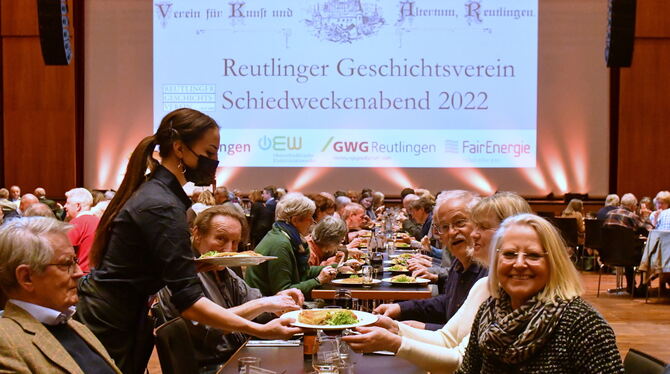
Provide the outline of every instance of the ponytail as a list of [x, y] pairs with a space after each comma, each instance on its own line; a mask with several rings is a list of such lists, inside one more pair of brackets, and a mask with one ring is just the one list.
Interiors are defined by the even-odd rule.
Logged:
[[98, 267], [105, 253], [111, 230], [111, 225], [114, 219], [120, 210], [133, 194], [148, 177], [144, 175], [148, 167], [152, 174], [158, 164], [152, 155], [157, 144], [156, 137], [152, 135], [144, 138], [135, 149], [130, 157], [124, 178], [118, 190], [105, 211], [96, 230], [94, 241], [90, 253], [91, 261], [94, 267]]

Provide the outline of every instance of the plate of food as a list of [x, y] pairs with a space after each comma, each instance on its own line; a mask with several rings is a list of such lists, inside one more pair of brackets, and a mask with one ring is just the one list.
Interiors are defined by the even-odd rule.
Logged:
[[211, 251], [203, 254], [194, 260], [198, 263], [208, 263], [221, 266], [251, 266], [259, 264], [269, 260], [278, 258], [274, 256], [264, 256], [253, 251], [235, 252], [221, 252]]
[[412, 246], [408, 243], [397, 241], [395, 241], [394, 244], [396, 248], [409, 248]]
[[292, 318], [296, 320], [291, 325], [298, 327], [314, 329], [331, 330], [339, 330], [369, 325], [377, 321], [378, 317], [370, 313], [360, 311], [343, 309], [336, 309], [321, 309], [299, 310], [288, 312], [282, 315], [281, 318]]
[[430, 280], [423, 278], [417, 277], [413, 277], [403, 274], [389, 278], [385, 278], [381, 280], [396, 285], [421, 285], [430, 283]]
[[412, 258], [413, 254], [414, 253], [405, 253], [401, 254], [397, 254], [389, 256], [393, 259], [398, 258], [400, 258], [408, 259]]
[[342, 271], [338, 272], [337, 277], [341, 277], [339, 278], [346, 277], [361, 275], [362, 274], [362, 270], [358, 269], [360, 270], [348, 271]]
[[397, 257], [390, 260], [384, 261], [384, 263], [392, 265], [396, 265], [407, 266], [408, 264], [408, 259], [406, 258], [401, 257]]
[[408, 266], [398, 265], [392, 265], [394, 266], [386, 267], [385, 266], [384, 271], [386, 271], [394, 273], [408, 273], [411, 271], [406, 267]]
[[[341, 279], [336, 279], [332, 281], [331, 282], [331, 283], [339, 285], [360, 286], [364, 285], [363, 281], [363, 277], [361, 277], [357, 275], [351, 275], [350, 277]], [[372, 279], [372, 283], [368, 284], [371, 285], [376, 285], [381, 283], [381, 280], [377, 279]]]

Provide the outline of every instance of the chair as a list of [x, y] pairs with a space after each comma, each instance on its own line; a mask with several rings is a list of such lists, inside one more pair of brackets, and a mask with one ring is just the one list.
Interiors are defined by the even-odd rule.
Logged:
[[167, 374], [191, 374], [199, 372], [199, 366], [195, 357], [195, 351], [188, 330], [187, 321], [180, 317], [167, 321], [156, 329], [156, 348], [159, 358], [162, 373]]
[[602, 231], [603, 221], [595, 219], [585, 219], [585, 247], [596, 249], [600, 249], [602, 246]]
[[[599, 269], [598, 288], [597, 295], [599, 298], [602, 271], [602, 267], [605, 265], [616, 267], [633, 267], [639, 265], [642, 255], [642, 249], [638, 244], [637, 240], [638, 236], [634, 230], [623, 226], [613, 225], [608, 225], [602, 227], [602, 247], [600, 251], [600, 257], [601, 265]], [[617, 288], [620, 289], [622, 284], [620, 270], [619, 268], [617, 271]]]
[[662, 374], [667, 373], [668, 368], [666, 367], [666, 363], [652, 356], [637, 350], [631, 347], [624, 360], [624, 373], [637, 374]]
[[578, 244], [578, 226], [576, 218], [562, 217], [555, 217], [551, 220], [554, 225], [560, 232], [568, 247], [575, 248]]

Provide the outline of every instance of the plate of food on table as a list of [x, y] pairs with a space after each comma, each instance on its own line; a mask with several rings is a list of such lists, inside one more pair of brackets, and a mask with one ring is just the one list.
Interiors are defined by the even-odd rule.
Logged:
[[221, 266], [250, 266], [257, 265], [266, 261], [278, 258], [274, 256], [264, 256], [253, 251], [233, 252], [223, 252], [211, 251], [203, 254], [199, 257], [195, 259], [195, 263], [206, 263]]
[[395, 259], [395, 258], [399, 258], [410, 259], [415, 254], [411, 253], [401, 253], [403, 254], [398, 254], [390, 255], [390, 258]]
[[397, 275], [393, 277], [387, 278], [382, 279], [382, 281], [394, 284], [395, 285], [418, 285], [429, 284], [430, 280], [424, 278], [416, 277], [408, 276], [410, 275], [400, 274], [402, 275]]
[[288, 312], [282, 315], [281, 318], [291, 318], [296, 320], [292, 324], [293, 326], [312, 329], [333, 330], [339, 330], [369, 325], [377, 321], [378, 317], [370, 313], [360, 311], [344, 309], [327, 308], [325, 309], [319, 309], [299, 310]]
[[368, 285], [376, 285], [381, 283], [381, 280], [377, 279], [372, 279], [370, 283], [364, 283], [364, 277], [355, 274], [345, 278], [332, 280], [331, 283], [339, 285], [359, 286]]
[[396, 265], [407, 266], [408, 264], [408, 259], [403, 257], [397, 257], [390, 260], [384, 261], [384, 263], [392, 265]]
[[392, 266], [383, 268], [385, 269], [383, 270], [394, 273], [407, 273], [411, 272], [408, 268], [407, 266], [399, 265], [398, 266], [397, 264]]

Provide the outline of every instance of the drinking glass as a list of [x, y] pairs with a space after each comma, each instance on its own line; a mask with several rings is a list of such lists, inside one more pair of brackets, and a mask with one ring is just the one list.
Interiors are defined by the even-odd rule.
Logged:
[[368, 287], [372, 284], [373, 274], [372, 267], [367, 265], [362, 267], [362, 273], [363, 283], [364, 287]]
[[339, 339], [333, 336], [320, 336], [316, 343], [317, 345], [316, 351], [312, 357], [312, 366], [316, 373], [323, 374], [334, 374], [338, 373], [338, 366], [340, 362]]
[[345, 309], [352, 309], [352, 298], [351, 291], [347, 289], [338, 289], [335, 294], [334, 301], [335, 305]]
[[240, 357], [238, 360], [238, 373], [243, 374], [245, 374], [250, 372], [250, 367], [260, 367], [261, 359], [258, 357], [250, 356], [246, 356], [244, 357]]

